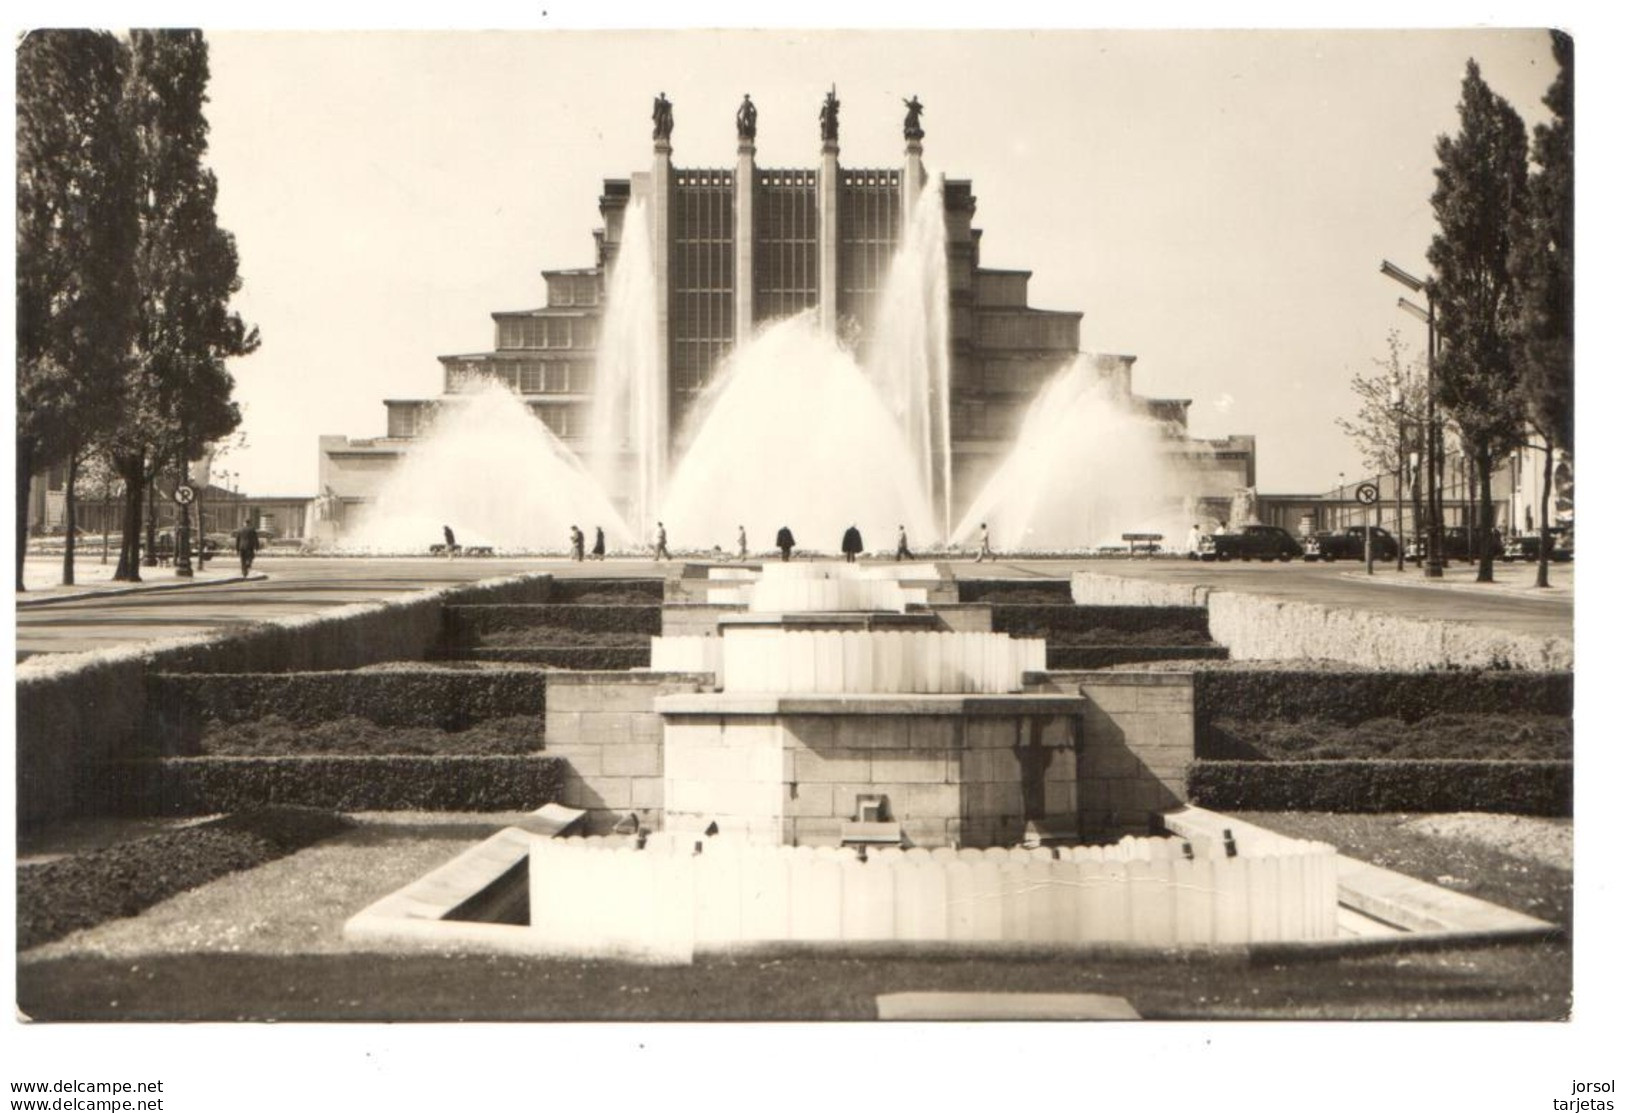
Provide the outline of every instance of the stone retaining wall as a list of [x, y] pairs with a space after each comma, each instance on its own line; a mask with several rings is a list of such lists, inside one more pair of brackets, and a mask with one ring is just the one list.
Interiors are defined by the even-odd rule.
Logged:
[[588, 811], [587, 829], [605, 831], [629, 811], [638, 811], [645, 822], [659, 828], [664, 816], [663, 719], [652, 707], [656, 696], [701, 691], [712, 682], [709, 674], [556, 671], [548, 676], [545, 754], [567, 761], [560, 803]]
[[1310, 659], [1340, 660], [1369, 667], [1398, 670], [1504, 668], [1550, 671], [1573, 669], [1573, 639], [1508, 632], [1485, 624], [1414, 618], [1341, 607], [1275, 600], [1263, 596], [1080, 572], [1072, 575], [1073, 600], [1088, 604], [1206, 605], [1212, 638], [1229, 649], [1232, 659], [1275, 660]]

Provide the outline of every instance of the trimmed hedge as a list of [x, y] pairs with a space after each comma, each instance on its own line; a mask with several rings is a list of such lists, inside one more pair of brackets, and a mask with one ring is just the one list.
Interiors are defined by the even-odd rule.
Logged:
[[445, 634], [448, 645], [478, 644], [492, 634], [538, 630], [538, 637], [556, 638], [556, 631], [580, 631], [586, 633], [618, 633], [651, 636], [661, 633], [661, 609], [658, 605], [590, 604], [545, 604], [541, 605], [487, 605], [446, 607], [445, 612]]
[[1572, 816], [1573, 763], [1565, 761], [1439, 761], [1365, 760], [1361, 761], [1228, 762], [1196, 761], [1187, 773], [1188, 798], [1195, 804], [1221, 810], [1367, 812], [1431, 812], [1482, 811], [1544, 816]]
[[1569, 672], [1529, 672], [1490, 670], [1437, 672], [1211, 671], [1195, 675], [1195, 704], [1198, 739], [1206, 736], [1216, 718], [1293, 721], [1313, 718], [1346, 725], [1383, 717], [1412, 723], [1431, 716], [1450, 713], [1494, 713], [1548, 715], [1572, 715], [1573, 675]]
[[323, 754], [365, 755], [524, 754], [543, 749], [545, 718], [532, 715], [489, 719], [459, 731], [440, 730], [432, 726], [383, 726], [351, 715], [308, 726], [293, 723], [274, 715], [248, 722], [225, 724], [216, 722], [205, 729], [194, 750], [168, 750], [164, 756], [269, 756]]
[[114, 846], [37, 865], [23, 865], [17, 869], [17, 946], [23, 950], [115, 918], [131, 916], [173, 895], [204, 884], [232, 872], [257, 867], [339, 833], [354, 825], [345, 817], [325, 811], [274, 806], [251, 810], [183, 829], [159, 833]]
[[380, 726], [429, 727], [444, 731], [462, 731], [488, 720], [521, 716], [546, 718], [546, 674], [513, 670], [425, 669], [409, 671], [223, 674], [158, 674], [148, 681], [148, 741], [167, 754], [194, 753], [203, 734], [214, 724], [242, 724], [275, 717], [297, 725], [314, 726], [349, 717], [360, 718]]
[[1318, 719], [1289, 721], [1216, 718], [1197, 744], [1197, 758], [1220, 760], [1335, 760], [1364, 759], [1439, 760], [1573, 760], [1573, 719], [1568, 716], [1517, 714], [1452, 714], [1431, 716], [1412, 724], [1389, 718], [1375, 718], [1347, 725]]
[[662, 578], [582, 578], [558, 577], [553, 580], [549, 603], [603, 604], [651, 602], [657, 604], [663, 601], [665, 584]]
[[379, 810], [481, 811], [531, 810], [561, 797], [565, 762], [557, 757], [500, 755], [374, 756], [325, 755], [261, 757], [186, 757], [108, 764], [84, 788], [87, 810], [98, 814], [153, 815], [206, 815], [268, 805], [292, 805], [348, 811]]
[[534, 664], [551, 668], [581, 671], [611, 671], [650, 666], [651, 648], [646, 644], [634, 647], [540, 646], [514, 647], [479, 647], [456, 650], [455, 655], [469, 660]]
[[1124, 664], [1152, 661], [1179, 660], [1220, 660], [1228, 658], [1228, 651], [1225, 647], [1209, 645], [1102, 645], [1082, 646], [1046, 645], [1046, 663], [1048, 669], [1104, 669]]
[[1213, 644], [1208, 632], [1206, 610], [1199, 607], [1118, 606], [1083, 606], [1072, 604], [1022, 604], [994, 603], [992, 607], [992, 627], [994, 631], [1021, 637], [1043, 636], [1057, 644], [1119, 644], [1144, 640], [1164, 644]]
[[1041, 604], [1072, 603], [1071, 586], [1069, 580], [961, 580], [957, 582], [959, 603], [982, 602], [1018, 604], [1030, 603]]

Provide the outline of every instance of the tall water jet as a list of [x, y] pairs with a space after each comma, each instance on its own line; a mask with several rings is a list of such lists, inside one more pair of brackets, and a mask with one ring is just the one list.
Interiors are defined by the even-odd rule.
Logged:
[[641, 537], [648, 533], [665, 479], [665, 462], [659, 450], [658, 341], [656, 318], [657, 287], [646, 205], [640, 198], [631, 203], [625, 217], [620, 245], [609, 278], [603, 328], [596, 363], [588, 443], [593, 472], [604, 489], [628, 492], [627, 521]]
[[1080, 549], [1120, 543], [1124, 532], [1159, 532], [1172, 539], [1183, 538], [1189, 526], [1188, 478], [1172, 455], [1162, 422], [1138, 407], [1095, 368], [1092, 356], [1084, 354], [1055, 374], [1031, 405], [1009, 453], [973, 503], [952, 536], [957, 543], [971, 539], [986, 521], [993, 547], [1005, 550]]
[[905, 525], [912, 537], [935, 537], [931, 505], [920, 481], [918, 464], [876, 388], [850, 354], [821, 332], [810, 313], [770, 324], [730, 355], [695, 407], [692, 432], [661, 507], [672, 541], [686, 546], [730, 548], [741, 524], [758, 547], [767, 548], [779, 526], [789, 524], [801, 547], [835, 551], [845, 528], [853, 524], [868, 532], [869, 548], [887, 548], [898, 525]]
[[[912, 211], [882, 290], [873, 340], [866, 355], [867, 368], [888, 408], [901, 428], [912, 464], [927, 499], [936, 514], [930, 536], [937, 539], [946, 533], [952, 501], [952, 473], [949, 443], [949, 297], [942, 179], [940, 175], [929, 178]], [[934, 461], [940, 461], [940, 476]]]
[[408, 451], [346, 542], [358, 548], [397, 552], [421, 552], [442, 539], [442, 526], [451, 526], [460, 544], [510, 549], [562, 549], [567, 543], [568, 527], [574, 523], [589, 534], [600, 525], [614, 544], [631, 540], [628, 529], [584, 466], [512, 390], [494, 381], [445, 398], [428, 433]]

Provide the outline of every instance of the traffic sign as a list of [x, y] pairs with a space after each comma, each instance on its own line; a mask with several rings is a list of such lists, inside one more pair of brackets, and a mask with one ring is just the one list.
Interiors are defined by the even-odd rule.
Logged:
[[195, 490], [191, 485], [182, 484], [176, 488], [173, 496], [175, 501], [182, 506], [190, 505], [195, 500], [196, 494]]
[[1379, 490], [1376, 484], [1367, 482], [1359, 484], [1355, 492], [1357, 501], [1363, 505], [1372, 505], [1378, 502], [1379, 496]]

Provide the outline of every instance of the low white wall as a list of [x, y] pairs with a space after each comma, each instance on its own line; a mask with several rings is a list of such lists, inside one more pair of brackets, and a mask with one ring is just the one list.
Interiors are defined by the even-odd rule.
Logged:
[[1385, 669], [1502, 668], [1556, 671], [1573, 669], [1574, 649], [1572, 639], [1519, 633], [1484, 624], [1419, 618], [1348, 608], [1279, 600], [1252, 594], [1080, 572], [1072, 576], [1072, 592], [1075, 603], [1101, 605], [1206, 605], [1211, 636], [1238, 660], [1326, 659]]

